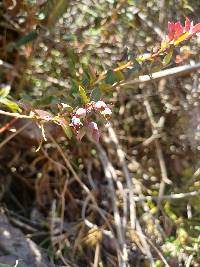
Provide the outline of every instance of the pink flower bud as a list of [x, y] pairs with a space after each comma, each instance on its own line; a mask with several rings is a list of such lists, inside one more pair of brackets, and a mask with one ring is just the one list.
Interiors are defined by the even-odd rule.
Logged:
[[82, 108], [80, 108], [76, 111], [75, 115], [77, 118], [81, 117], [79, 118], [84, 118], [86, 115], [86, 109]]
[[98, 132], [98, 128], [97, 123], [96, 123], [92, 121], [88, 123], [88, 127], [93, 130], [97, 130]]
[[107, 106], [103, 101], [99, 101], [95, 103], [95, 108], [98, 110], [104, 110]]
[[91, 138], [92, 138], [94, 142], [97, 142], [95, 143], [99, 142], [100, 134], [97, 124], [94, 122], [90, 122], [89, 124], [88, 122], [88, 127], [90, 131]]
[[80, 120], [80, 119], [75, 116], [73, 116], [71, 122], [72, 122], [72, 126], [78, 127], [82, 125], [82, 124]]
[[110, 108], [107, 107], [100, 113], [107, 118], [108, 117], [109, 118], [112, 114], [112, 112]]

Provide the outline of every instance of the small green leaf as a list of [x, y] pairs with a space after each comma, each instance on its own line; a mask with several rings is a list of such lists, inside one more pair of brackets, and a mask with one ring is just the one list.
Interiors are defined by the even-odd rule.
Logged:
[[98, 102], [96, 101], [100, 100], [101, 96], [101, 90], [100, 92], [99, 88], [94, 88], [91, 93], [90, 98], [91, 102], [92, 101]]
[[6, 86], [0, 89], [0, 97], [3, 98], [7, 97], [10, 92], [10, 88], [11, 90], [10, 86]]
[[72, 70], [75, 69], [76, 62], [78, 62], [78, 57], [74, 49], [70, 47], [67, 49], [67, 61], [70, 66], [71, 71]]
[[90, 79], [86, 73], [85, 74], [84, 72], [83, 77], [81, 81], [81, 84], [85, 87], [89, 86], [90, 84]]
[[72, 111], [73, 113], [73, 107], [65, 103], [61, 103], [63, 109], [71, 113]]
[[18, 48], [32, 41], [37, 38], [38, 35], [36, 31], [33, 31], [29, 33], [21, 38], [15, 43], [9, 44], [7, 48], [7, 49], [12, 51], [14, 47], [15, 48]]
[[113, 84], [116, 82], [119, 82], [125, 79], [124, 75], [123, 74], [120, 70], [114, 71], [110, 69], [109, 71], [108, 69], [105, 79], [105, 83], [112, 85]]
[[64, 132], [69, 139], [71, 139], [73, 134], [68, 122], [65, 118], [61, 117], [63, 118], [57, 118], [56, 123], [60, 125], [62, 128]]
[[119, 82], [125, 79], [125, 78], [122, 72], [120, 71], [115, 71], [115, 74], [114, 72], [116, 79], [116, 81]]
[[81, 86], [79, 86], [79, 93], [82, 98], [82, 99], [85, 105], [86, 104], [90, 101], [89, 100], [85, 91], [83, 87]]
[[4, 104], [6, 106], [14, 112], [21, 112], [21, 110], [18, 105], [14, 102], [6, 98], [0, 98], [0, 103]]
[[112, 90], [112, 86], [111, 85], [102, 83], [102, 84], [99, 85], [99, 89], [103, 92], [111, 92]]
[[56, 101], [56, 97], [52, 95], [46, 95], [48, 96], [44, 96], [39, 99], [35, 100], [34, 102], [34, 106], [39, 107], [37, 106], [44, 107], [49, 106], [51, 104]]
[[71, 139], [73, 135], [72, 131], [70, 127], [66, 122], [66, 124], [62, 123], [61, 126], [64, 132], [69, 139]]
[[165, 65], [168, 65], [170, 63], [173, 53], [173, 49], [171, 49], [167, 55], [166, 54], [163, 60], [163, 64]]
[[105, 83], [109, 84], [113, 85], [112, 84], [116, 82], [116, 77], [114, 71], [113, 73], [113, 69], [112, 71], [111, 69], [107, 71], [105, 79]]
[[126, 74], [125, 72], [126, 78], [127, 79], [130, 77], [136, 77], [136, 76], [138, 77], [142, 71], [142, 70], [141, 66], [137, 60], [133, 60], [133, 64], [134, 62], [133, 66], [132, 66], [128, 68], [127, 69]]
[[197, 231], [200, 232], [200, 226], [197, 225], [193, 228]]
[[83, 105], [83, 101], [81, 96], [80, 98], [79, 94], [74, 100], [73, 102], [73, 106], [82, 106]]
[[79, 86], [78, 81], [77, 81], [73, 79], [71, 79], [70, 82], [71, 83], [70, 94], [71, 96], [75, 97], [75, 96], [79, 91]]

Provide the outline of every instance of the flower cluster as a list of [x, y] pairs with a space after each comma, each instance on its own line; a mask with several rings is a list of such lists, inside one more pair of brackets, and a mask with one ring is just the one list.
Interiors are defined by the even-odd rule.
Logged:
[[168, 42], [175, 41], [182, 36], [184, 37], [183, 40], [186, 40], [190, 38], [196, 34], [196, 33], [200, 31], [200, 23], [199, 23], [195, 25], [194, 26], [193, 21], [191, 22], [188, 17], [187, 19], [186, 17], [185, 24], [183, 27], [179, 21], [174, 23], [172, 22], [168, 22], [168, 33], [166, 38]]
[[70, 125], [78, 140], [81, 140], [85, 134], [89, 134], [89, 135], [95, 143], [99, 141], [100, 133], [97, 123], [93, 121], [93, 116], [96, 115], [101, 115], [106, 121], [111, 117], [112, 113], [111, 109], [103, 101], [93, 102], [94, 101], [87, 103], [84, 108], [78, 108], [75, 113], [74, 112], [72, 116]]

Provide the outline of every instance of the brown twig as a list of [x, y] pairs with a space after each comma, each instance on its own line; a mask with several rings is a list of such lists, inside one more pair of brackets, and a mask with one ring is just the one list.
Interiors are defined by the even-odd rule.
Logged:
[[[87, 206], [86, 200], [88, 201], [91, 200], [92, 200], [94, 206], [97, 212], [98, 212], [105, 222], [109, 229], [111, 234], [114, 236], [114, 232], [111, 225], [101, 209], [99, 208], [95, 198], [92, 193], [86, 185], [82, 182], [80, 178], [75, 171], [67, 156], [64, 152], [61, 147], [47, 130], [47, 133], [50, 139], [57, 149], [62, 157], [66, 165], [66, 166], [70, 171], [74, 177], [74, 178], [87, 194], [88, 196], [88, 200], [87, 199], [83, 202], [85, 203], [83, 204]], [[118, 240], [114, 238], [116, 247], [119, 252], [120, 256], [121, 254], [121, 252], [120, 247], [117, 241]], [[122, 267], [126, 267], [126, 265], [119, 265]], [[82, 213], [83, 215], [83, 210]], [[87, 222], [89, 222], [88, 220]], [[105, 232], [106, 234], [106, 231]]]
[[7, 123], [2, 127], [0, 129], [0, 134], [7, 130], [15, 123], [18, 118], [14, 118], [10, 120], [11, 121]]
[[30, 121], [25, 124], [15, 132], [3, 140], [0, 144], [0, 149], [6, 144], [13, 138], [19, 134], [21, 132], [27, 127], [28, 127], [28, 126], [31, 122]]

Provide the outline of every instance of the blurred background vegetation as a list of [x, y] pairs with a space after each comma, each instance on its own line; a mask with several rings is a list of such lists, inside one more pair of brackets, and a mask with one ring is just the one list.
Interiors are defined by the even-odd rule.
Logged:
[[[198, 23], [200, 11], [200, 2], [196, 0], [163, 0], [159, 1], [135, 0], [26, 0], [22, 1], [4, 0], [0, 2], [0, 87], [9, 92], [9, 101], [22, 101], [28, 111], [32, 107], [56, 113], [60, 103], [70, 103], [74, 108], [82, 103], [77, 90], [79, 83], [93, 93], [93, 98], [100, 98], [111, 105], [113, 114], [110, 126], [101, 128], [100, 144], [95, 144], [86, 138], [80, 143], [74, 137], [69, 141], [55, 125], [48, 125], [49, 139], [43, 143], [40, 150], [36, 153], [41, 137], [41, 131], [34, 122], [27, 126], [27, 119], [16, 119], [1, 115], [0, 171], [0, 197], [2, 209], [14, 225], [22, 230], [25, 235], [32, 239], [47, 256], [52, 266], [99, 266], [103, 267], [130, 266], [200, 266], [200, 168], [199, 164], [200, 136], [200, 76], [198, 71], [190, 71], [181, 75], [174, 75], [157, 80], [144, 83], [138, 81], [138, 77], [153, 72], [183, 65], [195, 66], [200, 60], [200, 36], [194, 38], [180, 49], [176, 48], [170, 64], [165, 68], [150, 63], [129, 69], [124, 73], [114, 74], [111, 70], [141, 54], [150, 52], [157, 47], [164, 38], [167, 30], [167, 22], [179, 20], [183, 22], [186, 16]], [[104, 81], [96, 87], [91, 81], [104, 71], [109, 72]], [[125, 80], [132, 81], [122, 86], [112, 86], [115, 80], [119, 82]], [[1, 101], [1, 109], [5, 109], [5, 102]]]

